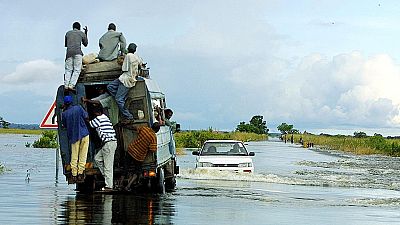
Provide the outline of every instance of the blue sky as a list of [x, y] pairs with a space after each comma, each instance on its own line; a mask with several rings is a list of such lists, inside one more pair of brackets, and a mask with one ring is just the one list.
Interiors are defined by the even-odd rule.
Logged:
[[0, 0], [0, 25], [4, 28], [0, 37], [0, 115], [8, 121], [19, 123], [40, 123], [54, 99], [57, 87], [62, 84], [65, 50], [63, 44], [65, 32], [70, 30], [73, 22], [78, 21], [89, 28], [89, 46], [83, 49], [84, 53], [98, 52], [98, 41], [110, 22], [115, 22], [118, 30], [123, 32], [128, 42], [135, 42], [138, 46], [138, 53], [148, 64], [151, 69], [151, 75], [167, 93], [167, 105], [175, 111], [173, 119], [181, 123], [183, 129], [204, 129], [233, 130], [240, 121], [248, 122], [253, 115], [263, 115], [270, 130], [276, 130], [276, 126], [283, 122], [292, 124], [301, 131], [352, 133], [363, 129], [371, 134], [400, 135], [400, 70], [399, 57], [400, 47], [398, 43], [400, 31], [399, 22], [400, 1], [326, 1], [322, 0], [296, 1], [104, 1], [91, 2], [71, 1], [66, 2], [50, 1], [10, 1]]

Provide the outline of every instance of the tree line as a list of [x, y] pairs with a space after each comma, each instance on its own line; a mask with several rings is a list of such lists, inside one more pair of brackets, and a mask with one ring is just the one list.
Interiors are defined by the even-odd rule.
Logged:
[[3, 119], [4, 118], [0, 116], [0, 127], [6, 129], [8, 129], [10, 124], [9, 122]]

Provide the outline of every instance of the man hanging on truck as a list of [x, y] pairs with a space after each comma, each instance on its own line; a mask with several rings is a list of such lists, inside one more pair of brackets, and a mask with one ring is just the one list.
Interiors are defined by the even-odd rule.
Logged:
[[99, 39], [99, 45], [100, 49], [98, 57], [101, 61], [113, 61], [111, 60], [117, 59], [119, 51], [120, 51], [121, 55], [125, 53], [126, 45], [126, 40], [122, 32], [117, 32], [116, 30], [116, 26], [114, 23], [110, 23], [108, 27], [108, 31]]
[[[154, 122], [151, 128], [146, 126], [138, 127], [132, 127], [133, 130], [137, 132], [137, 138], [131, 142], [128, 146], [128, 153], [132, 158], [135, 166], [135, 170], [140, 170], [140, 167], [145, 159], [148, 151], [157, 152], [157, 138], [156, 134], [160, 129], [160, 125], [158, 122]], [[125, 190], [129, 190], [131, 185], [135, 182], [138, 176], [136, 172], [129, 180], [128, 184], [125, 188]], [[137, 172], [139, 171], [134, 171]]]
[[111, 123], [109, 118], [104, 114], [103, 115], [102, 109], [100, 105], [96, 106], [98, 107], [94, 107], [93, 112], [96, 117], [92, 120], [89, 123], [92, 128], [95, 128], [102, 142], [102, 147], [95, 156], [95, 161], [100, 171], [103, 175], [105, 180], [105, 187], [102, 188], [102, 191], [113, 191], [113, 172], [114, 156], [117, 145], [116, 133]]
[[79, 77], [81, 70], [83, 53], [81, 49], [81, 44], [83, 44], [86, 48], [88, 44], [88, 37], [87, 39], [88, 30], [86, 25], [84, 29], [84, 33], [80, 30], [81, 26], [79, 22], [73, 22], [73, 30], [68, 31], [65, 36], [65, 47], [67, 48], [66, 52], [65, 67], [64, 82], [64, 86], [65, 90], [75, 91], [75, 86]]
[[137, 45], [131, 42], [128, 47], [128, 53], [125, 57], [123, 62], [122, 69], [123, 72], [118, 79], [116, 79], [110, 83], [107, 87], [108, 91], [115, 99], [117, 103], [118, 107], [122, 114], [124, 118], [121, 122], [123, 124], [127, 124], [133, 122], [133, 116], [125, 106], [126, 97], [130, 88], [135, 86], [137, 80], [136, 78], [138, 74], [139, 68], [144, 67], [145, 65], [142, 59], [137, 55], [136, 51]]
[[89, 144], [89, 132], [86, 125], [86, 121], [88, 120], [88, 116], [87, 112], [83, 109], [81, 105], [72, 105], [72, 97], [68, 95], [64, 97], [64, 103], [65, 109], [62, 113], [62, 124], [67, 130], [67, 135], [69, 142], [71, 146], [71, 163], [72, 183], [78, 182], [79, 183], [84, 182], [84, 174]]

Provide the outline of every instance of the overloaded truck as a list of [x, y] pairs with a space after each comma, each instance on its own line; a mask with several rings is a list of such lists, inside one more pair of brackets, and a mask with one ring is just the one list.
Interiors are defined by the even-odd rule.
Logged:
[[[142, 190], [162, 193], [174, 189], [176, 185], [176, 176], [179, 172], [179, 168], [177, 164], [175, 144], [171, 126], [163, 125], [162, 121], [165, 120], [163, 109], [167, 108], [165, 95], [154, 80], [150, 78], [148, 69], [140, 70], [136, 84], [128, 93], [125, 106], [134, 116], [134, 120], [127, 125], [122, 123], [117, 123], [114, 127], [117, 134], [117, 148], [114, 161], [114, 185], [117, 187], [124, 187], [135, 172], [138, 176], [139, 180], [137, 184], [131, 187], [130, 191], [135, 191]], [[60, 151], [63, 167], [63, 173], [69, 183], [73, 183], [70, 166], [71, 154], [71, 144], [68, 140], [66, 128], [62, 126], [63, 99], [66, 94], [73, 96], [73, 104], [81, 104], [87, 111], [89, 115], [89, 119], [93, 119], [93, 115], [91, 112], [94, 106], [82, 103], [82, 97], [89, 99], [97, 97], [99, 87], [106, 87], [110, 82], [119, 77], [122, 73], [120, 64], [116, 60], [108, 62], [102, 62], [84, 65], [80, 76], [75, 88], [75, 92], [66, 92], [63, 85], [58, 88], [56, 100], [56, 113], [58, 125], [58, 131]], [[146, 126], [150, 127], [155, 122], [161, 120], [162, 125], [157, 133], [157, 151], [153, 152], [149, 151], [138, 172], [137, 166], [134, 165], [132, 158], [127, 151], [128, 145], [137, 138], [137, 132], [132, 127]], [[76, 183], [76, 190], [80, 192], [91, 192], [100, 190], [104, 185], [104, 179], [94, 162], [94, 157], [100, 148], [102, 143], [98, 136], [96, 131], [88, 126], [90, 132], [89, 137], [90, 141], [85, 172], [85, 177], [84, 182]], [[120, 114], [119, 118], [123, 118]]]

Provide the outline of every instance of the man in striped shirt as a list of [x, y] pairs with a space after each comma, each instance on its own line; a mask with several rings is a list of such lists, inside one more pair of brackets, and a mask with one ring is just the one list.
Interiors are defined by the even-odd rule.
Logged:
[[95, 128], [103, 144], [101, 148], [95, 156], [95, 160], [96, 164], [99, 168], [105, 179], [105, 187], [101, 190], [106, 191], [111, 191], [113, 188], [113, 170], [114, 156], [117, 145], [116, 133], [109, 119], [106, 115], [102, 113], [102, 108], [99, 107], [94, 107], [93, 112], [96, 117], [92, 120], [89, 123], [92, 128]]

